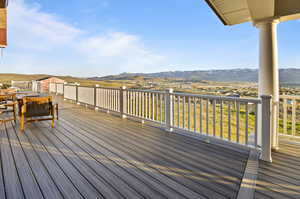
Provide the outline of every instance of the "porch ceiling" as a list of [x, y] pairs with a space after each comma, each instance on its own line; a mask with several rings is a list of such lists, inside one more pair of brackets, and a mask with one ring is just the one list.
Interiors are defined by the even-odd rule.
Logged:
[[247, 22], [258, 22], [266, 20], [275, 19], [279, 19], [277, 20], [284, 21], [291, 20], [300, 18], [300, 5], [299, 0], [263, 0], [265, 1], [257, 0], [205, 0], [208, 4], [213, 10], [224, 24], [225, 25], [233, 25], [242, 23]]
[[8, 0], [0, 0], [0, 8], [6, 8], [8, 3]]

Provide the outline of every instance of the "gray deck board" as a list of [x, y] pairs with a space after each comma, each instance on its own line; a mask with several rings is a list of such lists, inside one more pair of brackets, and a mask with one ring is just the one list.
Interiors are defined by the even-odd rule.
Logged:
[[[130, 136], [130, 132], [125, 130], [127, 127], [120, 129], [116, 127], [119, 133], [122, 129], [127, 136], [122, 136], [121, 139], [115, 139], [114, 140], [115, 136], [107, 137], [106, 128], [99, 128], [99, 124], [94, 124], [90, 122], [84, 121], [79, 121], [74, 118], [72, 119], [80, 124], [83, 129], [84, 123], [88, 123], [90, 128], [84, 130], [92, 134], [100, 130], [104, 134], [100, 136], [98, 134], [94, 135], [93, 139], [103, 139], [106, 137], [106, 142], [111, 142], [111, 144], [117, 143], [117, 145], [123, 152], [126, 148], [126, 152], [131, 154], [134, 158], [141, 162], [148, 163], [148, 165], [155, 164], [163, 166], [170, 171], [174, 170], [173, 168], [175, 167], [185, 172], [174, 172], [175, 176], [182, 176], [176, 179], [181, 182], [185, 182], [190, 188], [195, 187], [201, 188], [210, 187], [215, 186], [214, 190], [219, 190], [220, 196], [217, 196], [221, 198], [221, 194], [227, 193], [228, 198], [231, 193], [232, 193], [230, 188], [224, 183], [222, 184], [226, 186], [220, 187], [219, 183], [215, 182], [225, 180], [221, 177], [225, 174], [218, 171], [224, 169], [224, 167], [218, 167], [218, 165], [213, 165], [211, 164], [205, 165], [205, 162], [198, 162], [194, 160], [192, 161], [184, 157], [184, 154], [180, 154], [180, 151], [172, 152], [171, 154], [171, 150], [174, 146], [167, 148], [165, 146], [161, 145], [156, 146], [158, 142], [152, 143], [149, 141], [145, 142], [142, 137], [136, 140], [137, 135], [133, 136]], [[212, 194], [210, 190], [206, 190], [202, 189], [200, 192], [202, 194], [206, 193], [208, 197]], [[147, 135], [140, 129], [139, 134]], [[218, 168], [216, 169], [209, 169], [213, 167], [213, 166]], [[204, 171], [206, 175], [201, 175]], [[175, 178], [171, 174], [170, 178]], [[203, 180], [193, 180], [196, 179], [201, 179]], [[213, 177], [209, 177], [210, 174]], [[214, 181], [214, 184], [210, 183]]]
[[166, 132], [160, 129], [100, 112], [96, 112], [73, 104], [60, 101], [60, 116], [61, 120], [56, 123], [56, 127], [52, 129], [49, 121], [28, 124], [24, 133], [19, 132], [19, 126], [12, 123], [0, 126], [1, 143], [0, 148], [1, 152], [0, 177], [0, 198], [68, 198], [72, 199], [83, 198], [156, 198], [236, 198], [243, 174], [248, 156], [248, 151], [233, 150], [179, 135]]
[[[77, 131], [80, 129], [76, 127], [76, 130], [73, 129], [71, 136], [77, 135], [79, 137], [84, 140], [88, 143], [96, 150], [96, 154], [100, 152], [105, 156], [112, 160], [119, 166], [124, 169], [135, 178], [130, 183], [132, 187], [133, 185], [136, 189], [140, 189], [140, 192], [146, 197], [163, 198], [167, 197], [166, 193], [162, 193], [168, 191], [164, 184], [160, 184], [161, 182], [155, 178], [151, 177], [151, 171], [145, 169], [141, 169], [135, 166], [132, 162], [132, 158], [126, 156], [122, 151], [118, 151], [117, 149], [113, 148], [105, 142], [98, 140], [92, 139], [88, 136], [86, 131], [84, 131], [86, 135], [82, 135], [83, 131]], [[168, 194], [172, 194], [174, 192], [168, 192]], [[126, 180], [131, 179], [127, 177]], [[160, 191], [157, 190], [162, 190]]]
[[[122, 147], [122, 143], [116, 141], [111, 139], [113, 138], [105, 139], [104, 136], [101, 136], [102, 142], [99, 138], [91, 136], [91, 139], [96, 140], [97, 140], [97, 143], [105, 142], [105, 144], [107, 144], [111, 145], [112, 143], [117, 145], [119, 146], [115, 148], [114, 152], [120, 154], [122, 159], [130, 160], [134, 160], [135, 161], [130, 161], [131, 165], [146, 173], [153, 178], [158, 180], [160, 182], [165, 182], [163, 183], [169, 186], [167, 186], [155, 187], [162, 191], [163, 193], [164, 191], [166, 196], [170, 196], [172, 195], [169, 195], [177, 192], [177, 196], [183, 195], [182, 196], [182, 197], [186, 196], [188, 198], [201, 198], [201, 195], [195, 194], [194, 191], [189, 189], [183, 185], [174, 180], [174, 178], [170, 178], [166, 175], [164, 175], [164, 172], [160, 172], [159, 169], [155, 168], [155, 166], [151, 166], [151, 164], [156, 164], [155, 160], [152, 160], [149, 165], [148, 158], [141, 158], [142, 154], [140, 154], [140, 149], [137, 149], [133, 151], [131, 151], [131, 144], [127, 144], [126, 148]], [[161, 164], [160, 163], [161, 167], [165, 167], [165, 166]], [[176, 195], [174, 195], [171, 197], [176, 197]], [[124, 152], [122, 151], [126, 151], [126, 155]], [[181, 178], [180, 178], [180, 180], [185, 180]], [[176, 190], [180, 190], [180, 192], [178, 191]], [[102, 132], [105, 133], [107, 132]]]
[[[77, 163], [79, 168], [83, 168], [89, 173], [86, 173], [88, 179], [94, 183], [99, 187], [99, 190], [103, 191], [106, 198], [122, 198], [126, 197], [131, 198], [141, 198], [138, 193], [134, 192], [124, 181], [120, 181], [120, 178], [107, 168], [108, 167], [103, 166], [102, 162], [92, 156], [80, 146], [83, 143], [76, 143], [76, 142], [60, 132], [65, 130], [57, 126], [57, 128], [52, 130], [48, 129], [48, 131], [51, 131], [56, 138], [62, 142], [67, 146], [67, 150], [66, 155], [70, 155], [70, 153], [78, 158], [82, 162]], [[49, 125], [44, 124], [45, 126], [49, 128]]]
[[64, 156], [71, 163], [73, 167], [77, 169], [80, 174], [85, 178], [87, 182], [95, 188], [93, 189], [99, 190], [99, 194], [103, 195], [104, 198], [122, 198], [122, 195], [118, 192], [116, 188], [112, 187], [109, 183], [102, 178], [99, 178], [98, 174], [87, 164], [71, 149], [65, 144], [69, 140], [65, 139], [61, 139], [57, 136], [56, 135], [56, 129], [52, 129], [48, 127], [50, 126], [41, 127], [41, 125], [35, 125], [37, 129], [39, 129], [42, 135], [48, 139]]
[[300, 198], [300, 145], [295, 143], [290, 142], [286, 142], [283, 138], [280, 143], [280, 147], [278, 152], [272, 152], [273, 163], [271, 164], [261, 161], [259, 165], [259, 170], [256, 190], [255, 195], [255, 199], [266, 198], [272, 198], [279, 199], [283, 198], [290, 199], [294, 198], [296, 199]]
[[33, 172], [22, 149], [20, 142], [17, 139], [15, 135], [15, 127], [11, 124], [13, 123], [7, 123], [6, 128], [8, 138], [11, 146], [12, 152], [12, 154], [15, 160], [16, 167], [18, 171], [19, 177], [24, 190], [27, 190], [24, 193], [26, 198], [34, 198], [32, 197], [44, 198], [43, 194], [36, 180], [35, 174]]
[[[113, 158], [105, 154], [105, 149], [97, 150], [91, 142], [90, 140], [87, 140], [81, 135], [78, 136], [73, 134], [70, 134], [69, 131], [73, 131], [75, 130], [66, 126], [62, 127], [59, 123], [56, 128], [59, 129], [61, 134], [69, 138], [74, 144], [79, 145], [81, 149], [98, 163], [96, 166], [100, 167], [101, 171], [103, 169], [108, 172], [111, 172], [110, 176], [112, 177], [116, 176], [117, 180], [114, 177], [111, 183], [115, 183], [119, 184], [118, 189], [124, 193], [126, 193], [125, 190], [132, 192], [134, 192], [130, 194], [135, 194], [135, 198], [145, 198], [144, 193], [148, 191], [148, 187], [146, 186], [127, 170], [126, 166], [128, 167], [121, 159]], [[140, 187], [143, 191], [138, 191]], [[64, 128], [66, 130], [60, 130]], [[102, 171], [101, 174], [105, 174]]]
[[[1, 137], [0, 144], [0, 198], [5, 198], [6, 196], [5, 191], [5, 187], [3, 171], [3, 161], [2, 154], [1, 149], [2, 151], [2, 145], [3, 141]], [[0, 126], [0, 134], [3, 134], [4, 132], [4, 128], [3, 130]]]
[[3, 125], [0, 126], [1, 132], [1, 159], [3, 167], [4, 184], [6, 196], [9, 199], [20, 198], [24, 198], [24, 192], [22, 186], [20, 182], [19, 175], [18, 171], [16, 167], [14, 157], [11, 149], [11, 145], [7, 136], [6, 127]]
[[37, 128], [32, 127], [31, 130], [34, 136], [39, 140], [40, 144], [44, 146], [47, 151], [51, 154], [54, 161], [58, 164], [60, 168], [65, 174], [72, 182], [76, 188], [82, 195], [85, 198], [104, 198], [93, 186], [85, 177], [64, 155], [61, 151], [65, 149], [63, 148], [59, 149], [54, 146], [52, 142], [45, 137], [41, 131]]
[[46, 148], [46, 147], [41, 144], [33, 134], [30, 129], [31, 128], [27, 128], [24, 134], [26, 135], [30, 143], [32, 144], [33, 148], [38, 155], [40, 160], [44, 166], [49, 172], [49, 173], [52, 177], [54, 179], [55, 183], [65, 198], [73, 199], [76, 198], [83, 198], [83, 197], [73, 184], [72, 182], [58, 164], [52, 156], [52, 155], [57, 153], [54, 149], [52, 153], [49, 153]]
[[54, 179], [52, 177], [47, 169], [40, 160], [39, 157], [32, 146], [28, 139], [26, 135], [22, 133], [17, 133], [19, 132], [15, 131], [15, 135], [17, 139], [20, 143], [20, 145], [23, 149], [32, 170], [35, 175], [36, 179], [39, 184], [41, 190], [42, 190], [44, 198], [49, 199], [59, 199], [64, 198], [62, 194], [55, 183]]

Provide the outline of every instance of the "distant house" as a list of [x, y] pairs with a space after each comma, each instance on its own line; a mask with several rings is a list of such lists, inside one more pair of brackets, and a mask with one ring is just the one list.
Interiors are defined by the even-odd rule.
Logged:
[[66, 82], [62, 79], [55, 77], [51, 77], [51, 76], [49, 77], [41, 78], [33, 81], [32, 83], [32, 87], [33, 91], [38, 92], [48, 92], [49, 90], [49, 84], [52, 83], [62, 83]]
[[11, 87], [18, 89], [26, 89], [26, 90], [31, 88], [32, 86], [32, 82], [30, 81], [18, 81], [12, 80], [11, 83]]

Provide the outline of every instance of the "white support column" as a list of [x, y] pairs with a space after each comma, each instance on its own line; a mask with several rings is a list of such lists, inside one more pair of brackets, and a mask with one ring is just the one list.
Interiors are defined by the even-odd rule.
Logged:
[[[271, 95], [273, 100], [272, 102], [271, 127], [272, 136], [271, 137], [272, 145], [272, 149], [278, 149], [278, 132], [277, 128], [278, 124], [278, 118], [277, 118], [279, 99], [279, 80], [278, 57], [277, 34], [277, 28], [278, 20], [268, 20], [270, 21], [265, 21], [257, 23], [256, 26], [260, 31], [260, 38], [259, 47], [260, 51], [259, 62], [259, 96], [264, 95]], [[261, 108], [259, 113], [260, 117], [261, 117]], [[261, 124], [259, 124], [260, 129], [261, 131]], [[264, 121], [260, 118], [259, 121]], [[259, 133], [265, 133], [260, 131]]]

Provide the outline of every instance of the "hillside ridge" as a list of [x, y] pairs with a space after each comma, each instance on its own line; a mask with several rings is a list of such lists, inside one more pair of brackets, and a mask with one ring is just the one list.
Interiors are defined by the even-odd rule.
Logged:
[[[100, 77], [92, 77], [87, 79], [100, 81], [107, 80], [126, 80], [131, 79], [135, 77], [142, 76], [146, 78], [177, 78], [187, 80], [195, 80], [197, 81], [202, 80], [224, 82], [258, 82], [258, 69], [221, 69], [219, 70], [205, 70], [183, 71], [171, 71], [152, 73], [122, 73], [118, 75], [112, 75]], [[285, 69], [280, 69], [279, 74], [281, 83], [294, 84], [300, 84], [300, 69], [296, 68], [289, 68]]]

